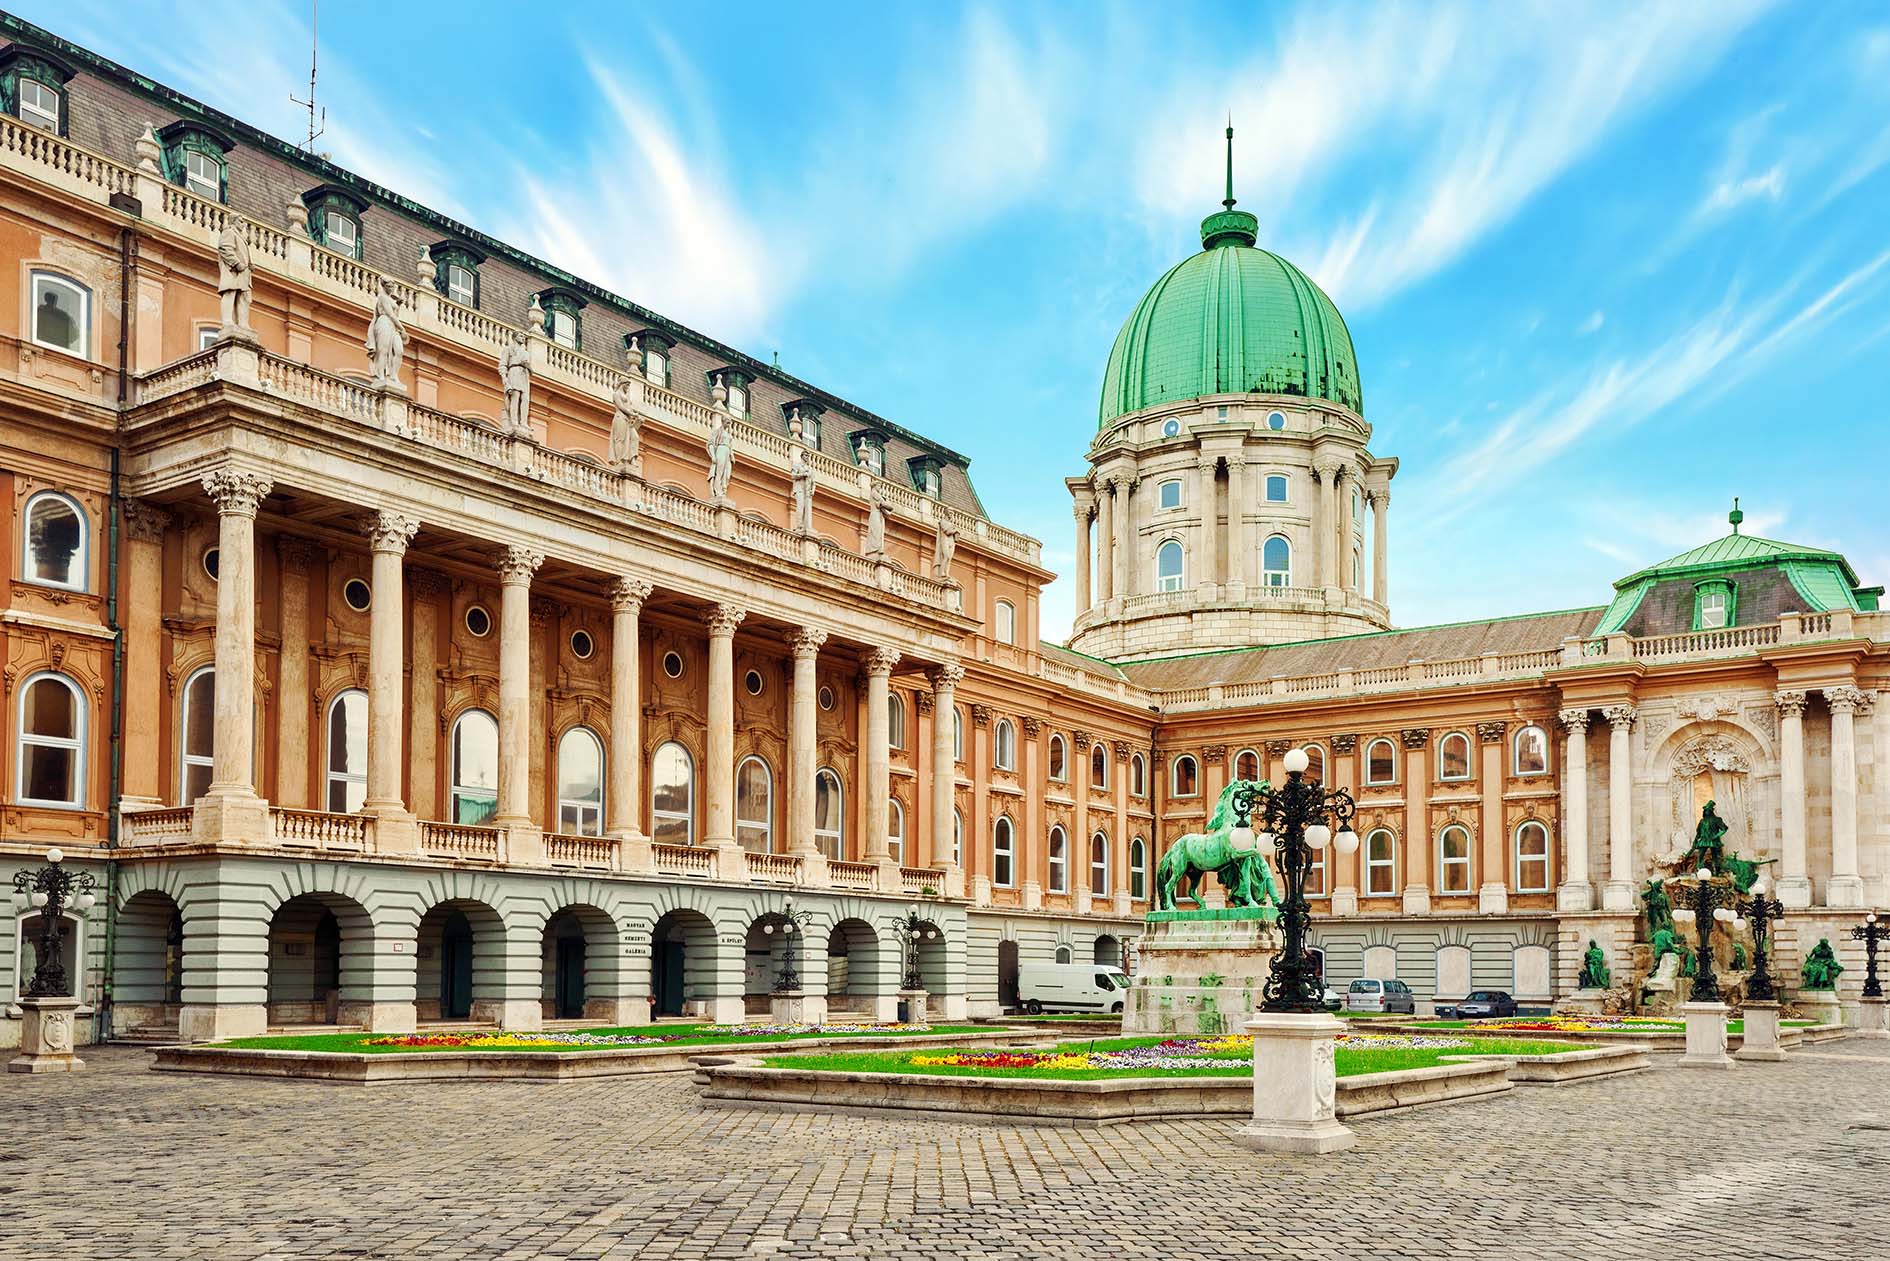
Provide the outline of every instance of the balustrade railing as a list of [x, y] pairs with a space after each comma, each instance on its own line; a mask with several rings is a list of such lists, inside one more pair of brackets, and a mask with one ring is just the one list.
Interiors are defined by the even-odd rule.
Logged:
[[502, 832], [500, 828], [422, 820], [419, 824], [422, 850], [431, 855], [463, 860], [498, 861], [501, 856]]
[[126, 813], [123, 820], [123, 831], [127, 845], [137, 845], [187, 838], [192, 834], [194, 819], [194, 807], [184, 807], [152, 809]]
[[617, 865], [618, 842], [615, 838], [554, 833], [546, 835], [544, 839], [547, 861], [553, 865], [611, 869]]
[[362, 814], [341, 814], [282, 807], [271, 807], [270, 812], [276, 843], [287, 846], [305, 846], [325, 850], [362, 851], [369, 846], [370, 819]]
[[1775, 622], [1755, 625], [1633, 639], [1632, 644], [1633, 657], [1639, 658], [1724, 652], [1728, 650], [1746, 650], [1778, 644], [1780, 637], [1780, 626]]
[[799, 883], [802, 878], [802, 859], [799, 855], [749, 852], [744, 851], [744, 856], [747, 875], [752, 880], [786, 883]]
[[27, 124], [10, 115], [0, 115], [0, 151], [13, 156], [23, 165], [61, 177], [80, 186], [96, 189], [105, 196], [134, 193], [137, 176], [132, 168], [95, 154], [41, 128]]
[[709, 848], [663, 844], [652, 844], [650, 848], [655, 869], [659, 874], [695, 877], [714, 877], [716, 851]]
[[922, 868], [900, 867], [901, 891], [909, 895], [938, 896], [944, 891], [945, 873], [942, 868], [926, 867]]
[[834, 887], [862, 891], [871, 891], [876, 888], [878, 868], [875, 864], [845, 861], [830, 861], [828, 865], [829, 878]]
[[143, 375], [138, 381], [138, 398], [141, 403], [147, 403], [203, 385], [214, 379], [218, 352], [213, 347], [173, 362]]

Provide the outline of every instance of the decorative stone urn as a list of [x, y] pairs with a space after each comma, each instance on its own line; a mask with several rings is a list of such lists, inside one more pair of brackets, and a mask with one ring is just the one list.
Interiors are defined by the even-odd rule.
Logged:
[[41, 998], [22, 998], [19, 1003], [23, 1013], [21, 1054], [7, 1064], [8, 1071], [16, 1073], [46, 1073], [79, 1071], [85, 1066], [74, 1052], [76, 1010], [80, 1001], [74, 997], [45, 997]]

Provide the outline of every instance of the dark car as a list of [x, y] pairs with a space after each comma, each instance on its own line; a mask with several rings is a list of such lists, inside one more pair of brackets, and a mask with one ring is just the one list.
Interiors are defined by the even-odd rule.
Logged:
[[1465, 999], [1452, 1006], [1439, 1006], [1436, 1011], [1439, 1017], [1448, 1019], [1513, 1018], [1517, 1013], [1517, 1007], [1514, 999], [1508, 992], [1484, 990], [1471, 992]]

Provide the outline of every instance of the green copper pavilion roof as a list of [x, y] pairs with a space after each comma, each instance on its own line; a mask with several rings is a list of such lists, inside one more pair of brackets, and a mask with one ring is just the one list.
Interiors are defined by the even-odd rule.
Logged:
[[1231, 189], [1231, 126], [1229, 188], [1223, 210], [1207, 217], [1200, 226], [1204, 249], [1173, 267], [1151, 287], [1122, 326], [1109, 357], [1101, 396], [1100, 425], [1148, 407], [1222, 393], [1274, 393], [1322, 398], [1362, 413], [1362, 393], [1353, 346], [1345, 322], [1329, 298], [1295, 265], [1256, 245], [1258, 222], [1252, 215], [1235, 209]]

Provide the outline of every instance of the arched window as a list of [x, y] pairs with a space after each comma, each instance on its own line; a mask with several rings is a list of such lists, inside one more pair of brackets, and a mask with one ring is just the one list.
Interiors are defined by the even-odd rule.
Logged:
[[325, 810], [332, 813], [354, 813], [360, 811], [366, 798], [367, 780], [366, 768], [367, 754], [368, 694], [361, 689], [348, 689], [338, 694], [330, 703], [326, 725], [325, 788]]
[[1053, 733], [1050, 737], [1048, 747], [1048, 776], [1051, 781], [1061, 782], [1067, 779], [1067, 767], [1066, 744], [1063, 737], [1059, 734]]
[[906, 748], [905, 731], [905, 708], [902, 696], [896, 692], [888, 692], [888, 748], [895, 750], [902, 750]]
[[1548, 768], [1548, 741], [1541, 727], [1530, 725], [1522, 728], [1516, 733], [1514, 744], [1514, 774], [1521, 776], [1547, 773]]
[[1146, 794], [1146, 761], [1141, 753], [1134, 753], [1130, 760], [1130, 795], [1136, 798], [1144, 798]]
[[453, 822], [463, 824], [486, 824], [496, 815], [498, 771], [498, 726], [493, 716], [484, 710], [470, 710], [460, 716], [454, 726], [451, 747], [451, 817]]
[[1381, 829], [1367, 835], [1364, 848], [1366, 857], [1366, 892], [1368, 896], [1388, 896], [1396, 894], [1397, 863], [1396, 840], [1389, 831]]
[[1171, 795], [1177, 797], [1193, 797], [1199, 794], [1198, 764], [1192, 755], [1183, 754], [1177, 757], [1172, 764], [1171, 787]]
[[1265, 480], [1265, 498], [1267, 502], [1276, 503], [1288, 503], [1288, 479], [1283, 475], [1268, 475]]
[[558, 831], [568, 835], [601, 836], [603, 829], [604, 781], [604, 747], [597, 734], [582, 726], [569, 729], [559, 741], [557, 770], [558, 798]]
[[1063, 893], [1068, 890], [1067, 875], [1068, 858], [1066, 834], [1061, 826], [1052, 826], [1048, 841], [1048, 867], [1049, 875], [1048, 892]]
[[1014, 883], [1014, 826], [1008, 817], [1000, 816], [993, 825], [993, 883], [1000, 887], [1012, 887]]
[[1292, 585], [1291, 576], [1291, 545], [1284, 536], [1275, 535], [1268, 538], [1263, 545], [1262, 554], [1263, 582], [1265, 586], [1285, 588]]
[[1156, 590], [1164, 592], [1181, 590], [1184, 583], [1184, 554], [1182, 546], [1178, 541], [1170, 540], [1160, 544], [1157, 553]]
[[1466, 734], [1461, 732], [1450, 732], [1443, 737], [1439, 745], [1439, 779], [1446, 781], [1461, 781], [1471, 778], [1470, 743]]
[[748, 756], [739, 764], [736, 776], [736, 839], [742, 849], [757, 853], [772, 852], [772, 830], [773, 820], [771, 767], [758, 756]]
[[1060, 944], [1055, 948], [1054, 961], [1058, 964], [1068, 964], [1073, 962], [1073, 948], [1067, 944]]
[[651, 760], [652, 841], [679, 846], [693, 844], [694, 830], [694, 768], [692, 756], [684, 746], [671, 740], [659, 746]]
[[903, 865], [905, 858], [905, 813], [902, 805], [897, 798], [889, 798], [888, 803], [887, 836], [889, 854], [893, 861]]
[[1365, 784], [1370, 785], [1388, 785], [1396, 782], [1396, 752], [1391, 740], [1381, 738], [1371, 741], [1368, 745], [1366, 756], [1366, 771]]
[[816, 775], [816, 801], [815, 836], [817, 848], [830, 860], [844, 860], [844, 797], [840, 779], [836, 772], [829, 768], [822, 768]]
[[1312, 783], [1323, 783], [1325, 767], [1325, 754], [1323, 748], [1316, 744], [1310, 744], [1302, 748], [1308, 759], [1307, 769], [1303, 774], [1303, 780]]
[[1248, 748], [1236, 754], [1234, 763], [1236, 779], [1247, 781], [1258, 781], [1261, 777], [1261, 765], [1258, 752]]
[[1009, 719], [999, 719], [994, 728], [994, 761], [996, 769], [1013, 772], [1016, 768], [1016, 741], [1015, 728]]
[[89, 533], [85, 514], [74, 500], [57, 492], [46, 491], [33, 495], [26, 505], [22, 573], [28, 582], [83, 592], [89, 588]]
[[962, 867], [962, 840], [964, 825], [963, 813], [954, 807], [953, 818], [952, 865]]
[[1516, 857], [1516, 888], [1518, 892], [1546, 892], [1549, 887], [1549, 832], [1544, 824], [1533, 820], [1522, 823], [1518, 828], [1515, 841]]
[[1109, 776], [1109, 763], [1106, 744], [1098, 740], [1090, 749], [1090, 764], [1091, 786], [1098, 789], [1107, 788]]
[[35, 271], [31, 276], [31, 338], [37, 344], [84, 358], [89, 358], [89, 338], [90, 290], [72, 279], [52, 273]]
[[1439, 892], [1464, 894], [1471, 892], [1471, 840], [1466, 829], [1456, 824], [1444, 829], [1439, 838], [1438, 851]]
[[962, 712], [955, 705], [952, 712], [953, 734], [953, 756], [955, 762], [962, 762], [965, 756], [964, 733], [964, 721]]
[[215, 685], [214, 668], [206, 666], [190, 675], [183, 688], [180, 716], [179, 805], [190, 805], [208, 789], [213, 775], [214, 745]]
[[1110, 893], [1109, 874], [1109, 853], [1108, 840], [1105, 834], [1099, 831], [1093, 835], [1090, 844], [1090, 891], [1092, 895], [1100, 897], [1106, 896]]
[[48, 672], [31, 676], [20, 692], [16, 799], [31, 804], [79, 807], [84, 805], [87, 710], [82, 690], [66, 675]]
[[1352, 553], [1351, 576], [1351, 588], [1356, 591], [1360, 589], [1362, 582], [1362, 559], [1361, 552], [1355, 548]]
[[997, 642], [1008, 645], [1015, 643], [1016, 633], [1016, 607], [1008, 600], [998, 600], [995, 605], [994, 624], [994, 636]]
[[1129, 849], [1129, 872], [1131, 897], [1135, 900], [1144, 900], [1147, 895], [1147, 849], [1145, 840], [1139, 836], [1132, 839]]

